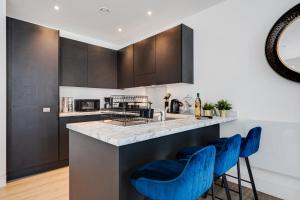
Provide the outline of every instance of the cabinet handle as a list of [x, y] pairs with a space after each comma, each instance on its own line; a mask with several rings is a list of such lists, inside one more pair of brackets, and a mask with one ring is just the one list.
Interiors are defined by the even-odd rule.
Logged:
[[44, 107], [43, 109], [43, 113], [50, 113], [51, 112], [51, 108], [49, 107]]

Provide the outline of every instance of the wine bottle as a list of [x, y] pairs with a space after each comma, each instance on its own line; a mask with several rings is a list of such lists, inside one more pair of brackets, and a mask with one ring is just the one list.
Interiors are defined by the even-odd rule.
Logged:
[[201, 119], [201, 100], [199, 94], [200, 93], [197, 93], [197, 97], [195, 101], [195, 118], [197, 119]]

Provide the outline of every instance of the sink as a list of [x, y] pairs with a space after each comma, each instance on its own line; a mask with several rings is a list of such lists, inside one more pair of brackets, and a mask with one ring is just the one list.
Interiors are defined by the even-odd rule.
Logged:
[[180, 119], [181, 118], [168, 117], [166, 117], [165, 121], [176, 120], [176, 119]]

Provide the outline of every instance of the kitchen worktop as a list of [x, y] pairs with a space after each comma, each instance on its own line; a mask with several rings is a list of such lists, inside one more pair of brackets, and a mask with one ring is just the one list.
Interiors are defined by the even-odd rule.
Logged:
[[59, 117], [66, 117], [81, 116], [85, 116], [94, 115], [98, 115], [107, 114], [107, 112], [103, 111], [92, 111], [90, 112], [71, 112], [61, 113], [60, 112]]
[[168, 114], [167, 117], [176, 118], [176, 119], [169, 120], [161, 122], [154, 122], [150, 123], [131, 126], [122, 126], [110, 124], [103, 121], [85, 122], [81, 123], [67, 124], [67, 128], [73, 131], [86, 135], [93, 138], [110, 144], [116, 146], [121, 146], [139, 142], [173, 134], [190, 130], [233, 121], [238, 119], [236, 116], [223, 118], [219, 117], [215, 117], [212, 119], [205, 118], [205, 119], [198, 120], [192, 115], [172, 114]]

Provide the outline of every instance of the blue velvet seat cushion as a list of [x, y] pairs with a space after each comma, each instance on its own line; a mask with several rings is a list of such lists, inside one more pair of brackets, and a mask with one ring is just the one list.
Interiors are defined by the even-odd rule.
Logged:
[[176, 161], [168, 160], [154, 161], [143, 166], [134, 173], [131, 178], [131, 183], [139, 193], [148, 198], [155, 200], [196, 200], [211, 187], [213, 178], [213, 173], [215, 153], [215, 147], [211, 146], [196, 152], [188, 159], [174, 160]]
[[[215, 147], [217, 151], [216, 154], [215, 164], [214, 169], [214, 174], [217, 176], [221, 176], [234, 166], [235, 166], [238, 160], [239, 155], [240, 151], [241, 137], [239, 134], [236, 135], [226, 139], [220, 139], [211, 144], [215, 146]], [[196, 146], [192, 147], [187, 147], [180, 150], [177, 154], [177, 159], [189, 159], [190, 156], [195, 152], [200, 150], [204, 147], [202, 146]]]
[[[188, 160], [195, 152], [200, 150], [204, 148], [204, 146], [194, 146], [192, 147], [187, 147], [180, 150], [176, 155], [177, 159], [182, 160]], [[215, 161], [214, 172], [216, 176], [223, 175], [221, 174], [220, 173], [220, 169], [219, 169], [221, 165], [219, 163], [221, 162], [216, 159]], [[217, 151], [216, 154], [216, 158], [220, 158], [220, 154], [222, 153], [223, 143], [214, 144], [214, 147], [215, 145]]]
[[233, 136], [224, 141], [225, 142], [218, 143], [215, 145], [219, 151], [217, 152], [216, 157], [215, 168], [214, 172], [216, 176], [220, 176], [224, 174], [237, 164], [239, 157], [240, 152], [241, 138], [240, 134], [237, 134]]
[[[259, 150], [261, 134], [262, 128], [260, 127], [254, 127], [256, 128], [252, 128], [247, 135], [247, 137], [241, 138], [241, 144], [239, 157], [248, 157], [254, 154]], [[227, 140], [229, 139], [226, 137], [222, 138], [220, 138], [212, 143], [210, 144], [214, 145], [221, 144]]]

